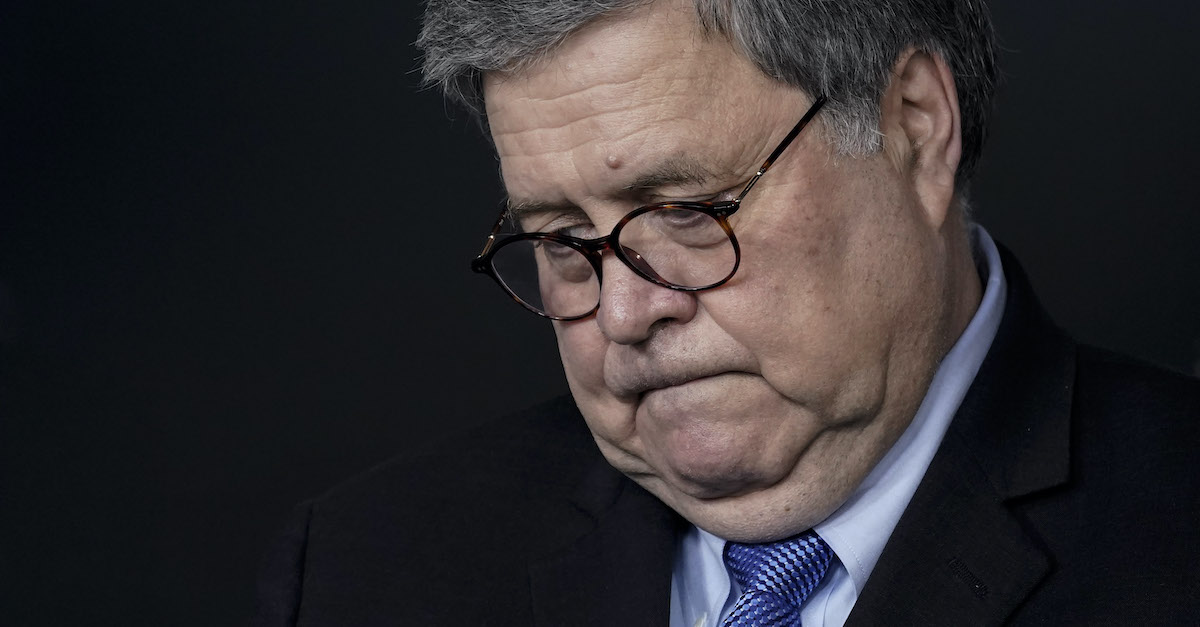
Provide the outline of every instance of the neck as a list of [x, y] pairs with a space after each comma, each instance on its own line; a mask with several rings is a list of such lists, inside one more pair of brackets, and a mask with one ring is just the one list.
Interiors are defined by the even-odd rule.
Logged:
[[954, 211], [942, 226], [943, 233], [947, 248], [947, 265], [946, 298], [950, 306], [947, 311], [943, 347], [943, 354], [948, 351], [962, 334], [978, 309], [982, 296], [982, 283], [975, 261], [969, 234], [969, 223], [961, 211]]

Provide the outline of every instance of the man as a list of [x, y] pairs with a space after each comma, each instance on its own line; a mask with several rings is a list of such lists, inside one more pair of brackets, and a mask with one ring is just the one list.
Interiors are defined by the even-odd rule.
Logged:
[[524, 0], [430, 3], [422, 38], [428, 79], [482, 114], [496, 146], [509, 202], [476, 263], [527, 309], [552, 319], [572, 397], [497, 422], [426, 452], [401, 458], [302, 507], [264, 578], [262, 624], [452, 624], [638, 625], [1115, 623], [1176, 621], [1200, 613], [1196, 479], [1188, 460], [1200, 407], [1197, 383], [1076, 345], [1044, 318], [1016, 264], [966, 215], [967, 188], [980, 152], [996, 72], [989, 18], [979, 2], [732, 2], [680, 0], [570, 3]]

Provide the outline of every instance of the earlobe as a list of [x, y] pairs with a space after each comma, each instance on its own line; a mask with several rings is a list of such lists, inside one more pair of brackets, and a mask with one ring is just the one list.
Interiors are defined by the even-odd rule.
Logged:
[[890, 123], [885, 129], [896, 133], [896, 139], [901, 145], [894, 147], [903, 154], [915, 191], [933, 226], [939, 228], [944, 221], [954, 200], [956, 174], [961, 156], [960, 116], [954, 79], [949, 67], [939, 55], [911, 49], [901, 55], [895, 67], [892, 82], [884, 98], [883, 122]]

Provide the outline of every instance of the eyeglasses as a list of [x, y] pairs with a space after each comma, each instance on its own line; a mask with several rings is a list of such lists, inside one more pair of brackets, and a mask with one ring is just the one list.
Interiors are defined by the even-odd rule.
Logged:
[[504, 210], [471, 267], [476, 272], [490, 275], [511, 297], [531, 312], [554, 320], [567, 321], [588, 317], [600, 307], [602, 252], [610, 251], [637, 275], [657, 285], [680, 291], [700, 291], [715, 288], [730, 280], [740, 265], [740, 248], [727, 218], [737, 211], [750, 190], [825, 104], [827, 98], [820, 96], [764, 162], [735, 199], [727, 201], [662, 202], [634, 209], [618, 222], [609, 235], [593, 239], [578, 238], [563, 233], [521, 232], [496, 241], [510, 215]]

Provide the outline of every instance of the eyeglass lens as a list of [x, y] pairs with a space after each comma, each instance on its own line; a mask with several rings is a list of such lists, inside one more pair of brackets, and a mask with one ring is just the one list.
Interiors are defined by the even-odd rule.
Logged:
[[[736, 248], [730, 236], [715, 217], [703, 212], [679, 206], [669, 205], [651, 208], [630, 218], [617, 233], [617, 243], [626, 262], [645, 278], [667, 286], [692, 289], [709, 287], [728, 278], [737, 266]], [[492, 262], [496, 274], [508, 290], [528, 307], [554, 318], [568, 318], [588, 315], [599, 305], [600, 281], [590, 259], [583, 251], [562, 242], [536, 237], [508, 240], [493, 253]]]

